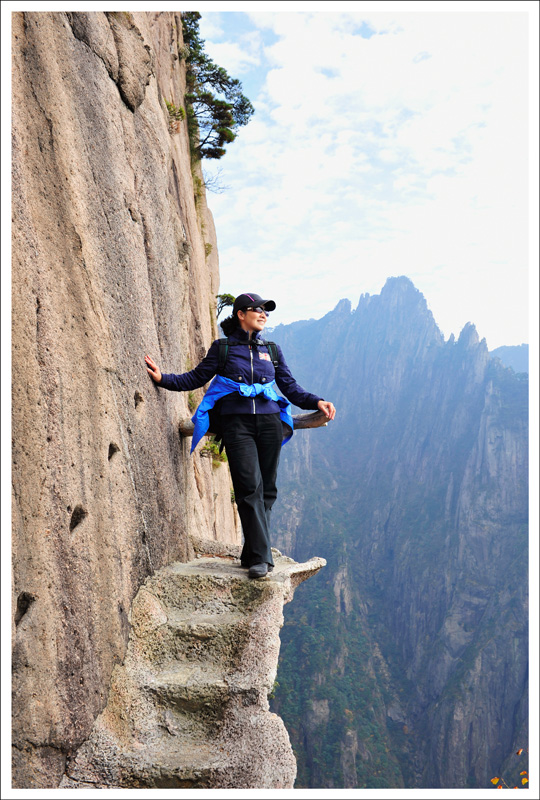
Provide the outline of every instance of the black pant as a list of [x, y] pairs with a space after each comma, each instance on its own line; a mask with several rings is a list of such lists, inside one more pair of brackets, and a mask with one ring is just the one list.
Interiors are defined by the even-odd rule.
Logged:
[[246, 567], [259, 563], [267, 563], [273, 565], [270, 540], [270, 513], [277, 496], [276, 479], [283, 435], [279, 412], [274, 414], [255, 414], [223, 415], [221, 419], [223, 430], [223, 439], [233, 482], [236, 502], [241, 521], [245, 541], [241, 557], [242, 562]]

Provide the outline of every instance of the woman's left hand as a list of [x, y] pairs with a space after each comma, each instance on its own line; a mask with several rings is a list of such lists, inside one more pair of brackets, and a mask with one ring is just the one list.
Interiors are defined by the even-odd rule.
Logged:
[[333, 420], [335, 418], [336, 410], [333, 404], [329, 401], [320, 400], [318, 403], [318, 408], [327, 416], [329, 420]]

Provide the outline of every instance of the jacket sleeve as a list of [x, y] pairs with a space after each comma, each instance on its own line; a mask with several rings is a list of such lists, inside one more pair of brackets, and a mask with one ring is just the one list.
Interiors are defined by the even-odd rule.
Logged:
[[190, 371], [182, 374], [166, 374], [162, 373], [162, 378], [159, 384], [155, 384], [161, 388], [173, 391], [188, 391], [202, 387], [216, 374], [219, 363], [219, 344], [216, 339], [211, 346], [207, 354], [197, 367]]
[[293, 404], [305, 410], [316, 410], [319, 402], [322, 398], [308, 392], [297, 383], [284, 359], [280, 346], [276, 344], [278, 353], [278, 365], [275, 371], [276, 384], [284, 396]]

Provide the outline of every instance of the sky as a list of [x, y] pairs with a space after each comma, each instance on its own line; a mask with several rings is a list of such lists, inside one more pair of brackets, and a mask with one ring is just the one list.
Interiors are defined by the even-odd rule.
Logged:
[[234, 294], [251, 290], [277, 301], [271, 324], [322, 316], [347, 297], [355, 308], [362, 293], [378, 294], [389, 276], [407, 275], [424, 295], [445, 338], [472, 321], [490, 349], [529, 341], [528, 106], [528, 16], [525, 12], [409, 11], [360, 11], [374, 4], [350, 3], [351, 11], [202, 11], [200, 29], [207, 54], [240, 81], [256, 112], [220, 161], [204, 160], [204, 172], [224, 189], [207, 195], [216, 222], [222, 291]]

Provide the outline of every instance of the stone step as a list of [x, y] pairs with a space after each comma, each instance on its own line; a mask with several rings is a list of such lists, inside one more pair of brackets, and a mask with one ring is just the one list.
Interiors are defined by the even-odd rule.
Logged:
[[170, 715], [164, 732], [162, 723], [148, 735], [139, 734], [126, 739], [118, 739], [114, 731], [95, 728], [92, 746], [85, 742], [59, 788], [106, 788], [112, 785], [126, 788], [291, 788], [291, 780], [281, 778], [279, 772], [285, 768], [294, 776], [295, 766], [288, 736], [282, 722], [276, 715], [260, 709], [241, 706], [232, 714], [230, 731], [224, 736], [218, 727], [213, 731], [199, 725], [189, 729], [181, 725], [176, 727]]
[[[228, 781], [227, 777], [234, 769], [230, 754], [216, 741], [203, 736], [189, 736], [182, 730], [179, 735], [172, 735], [160, 739], [158, 744], [150, 747], [142, 742], [133, 744], [129, 747], [121, 746], [111, 737], [96, 742], [98, 750], [90, 761], [85, 758], [85, 753], [81, 752], [77, 764], [72, 766], [69, 777], [65, 778], [59, 788], [106, 788], [112, 784], [124, 788], [206, 788], [217, 783], [222, 785]], [[107, 782], [100, 782], [107, 775]]]
[[224, 675], [219, 669], [186, 662], [176, 662], [167, 669], [154, 674], [145, 681], [144, 688], [154, 694], [163, 705], [169, 706], [176, 712], [193, 714], [197, 710], [200, 722], [212, 723], [222, 718], [223, 708], [232, 698], [240, 698], [244, 706], [255, 704], [260, 700], [260, 690], [236, 682], [231, 676]]
[[[234, 767], [230, 755], [221, 747], [202, 740], [172, 741], [166, 747], [162, 746], [158, 754], [154, 753], [152, 759], [140, 764], [137, 779], [137, 787], [146, 788], [205, 788], [226, 782]], [[133, 770], [129, 770], [127, 774], [133, 774]], [[123, 784], [127, 789], [129, 784]]]
[[160, 599], [161, 603], [167, 614], [173, 609], [191, 614], [215, 615], [238, 612], [249, 613], [254, 605], [260, 603], [266, 593], [271, 591], [264, 578], [260, 581], [248, 580], [246, 569], [242, 568], [238, 562], [223, 561], [223, 559], [209, 557], [186, 563], [174, 563], [164, 568], [145, 582], [145, 589]]
[[240, 627], [246, 622], [246, 615], [240, 611], [218, 612], [205, 610], [201, 612], [192, 612], [187, 609], [174, 609], [167, 611], [167, 625], [178, 634], [203, 639], [211, 638], [219, 634], [221, 630], [232, 629]]
[[228, 692], [228, 684], [220, 670], [206, 664], [183, 662], [172, 662], [167, 669], [158, 671], [146, 678], [145, 686], [155, 692], [172, 691], [179, 697], [201, 697], [205, 690], [221, 693]]
[[166, 621], [149, 632], [138, 644], [138, 652], [158, 669], [173, 660], [182, 661], [229, 662], [239, 655], [247, 644], [250, 634], [249, 620], [243, 612], [208, 613], [191, 612], [188, 608], [170, 609], [166, 612]]

